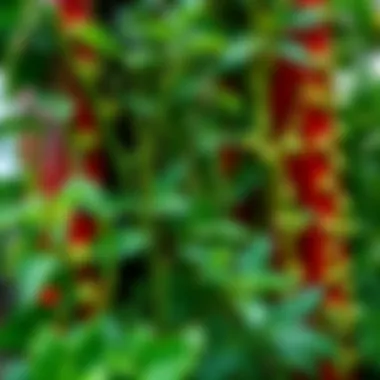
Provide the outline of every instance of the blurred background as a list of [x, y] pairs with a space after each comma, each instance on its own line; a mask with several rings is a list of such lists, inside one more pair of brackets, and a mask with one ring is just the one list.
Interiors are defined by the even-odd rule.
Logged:
[[0, 13], [0, 380], [213, 380], [310, 379], [339, 380], [380, 378], [380, 44], [380, 2], [371, 0], [1, 0]]

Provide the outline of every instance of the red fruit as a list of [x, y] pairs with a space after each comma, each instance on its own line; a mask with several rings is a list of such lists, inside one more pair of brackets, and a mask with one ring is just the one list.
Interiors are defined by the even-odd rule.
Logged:
[[68, 239], [71, 244], [86, 244], [90, 243], [93, 239], [97, 232], [97, 224], [92, 216], [84, 212], [77, 212], [72, 218], [69, 227], [68, 235]]
[[223, 173], [228, 177], [231, 177], [235, 173], [238, 166], [240, 162], [241, 156], [240, 158], [240, 153], [238, 150], [231, 147], [226, 147], [222, 149], [221, 154], [221, 164]]
[[59, 289], [54, 286], [48, 286], [40, 293], [38, 298], [40, 306], [41, 306], [47, 309], [51, 309], [56, 307], [59, 303], [61, 299], [61, 293]]
[[92, 0], [55, 0], [61, 12], [63, 20], [68, 24], [79, 20], [87, 19], [91, 13], [92, 9]]
[[69, 161], [68, 148], [63, 133], [57, 129], [52, 129], [47, 136], [42, 149], [41, 156], [44, 160], [40, 163], [39, 170], [39, 182], [42, 192], [47, 196], [55, 195], [64, 186], [69, 174]]
[[[73, 93], [76, 104], [76, 108], [75, 123], [78, 130], [85, 131], [94, 131], [96, 128], [96, 118], [94, 113], [89, 103], [88, 99], [82, 94], [80, 90], [74, 89]], [[79, 52], [77, 52], [77, 57], [86, 58], [90, 58], [92, 53], [91, 50], [83, 46], [82, 45]], [[87, 57], [82, 57], [85, 55]]]
[[297, 99], [297, 95], [301, 87], [301, 72], [299, 68], [291, 63], [283, 60], [277, 62], [272, 79], [270, 96], [271, 108], [271, 115], [273, 127], [273, 131], [278, 134], [280, 134], [285, 131], [290, 118], [293, 114]]
[[100, 150], [94, 150], [86, 155], [85, 159], [84, 157], [83, 170], [84, 174], [90, 179], [98, 183], [101, 183], [103, 178], [104, 178], [106, 169], [105, 164], [105, 158], [104, 153]]

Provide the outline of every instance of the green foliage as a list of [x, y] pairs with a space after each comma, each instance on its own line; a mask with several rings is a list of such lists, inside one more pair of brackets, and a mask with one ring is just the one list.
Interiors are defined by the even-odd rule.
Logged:
[[[13, 20], [20, 11], [15, 2], [0, 7], [0, 53], [4, 56], [4, 42], [20, 32], [23, 39], [22, 50], [12, 45], [5, 61], [14, 89], [34, 88], [37, 109], [45, 111], [42, 118], [21, 114], [4, 122], [0, 135], [22, 135], [27, 131], [49, 132], [49, 122], [58, 123], [68, 141], [74, 134], [71, 125], [74, 105], [54, 87], [54, 56], [63, 60], [70, 42], [83, 43], [94, 49], [99, 63], [93, 73], [90, 67], [78, 68], [70, 57], [72, 73], [88, 95], [100, 126], [101, 141], [110, 159], [117, 186], [103, 188], [83, 178], [73, 177], [54, 199], [31, 195], [25, 199], [16, 193], [15, 186], [24, 194], [31, 192], [26, 181], [2, 186], [0, 205], [1, 260], [5, 274], [15, 286], [17, 303], [0, 328], [0, 349], [14, 355], [2, 377], [6, 380], [106, 380], [110, 379], [167, 380], [197, 379], [201, 380], [291, 378], [295, 370], [315, 375], [319, 363], [335, 354], [334, 342], [309, 323], [308, 319], [320, 305], [323, 296], [319, 289], [298, 290], [297, 279], [274, 270], [266, 194], [271, 173], [266, 162], [250, 152], [244, 152], [232, 179], [227, 179], [219, 162], [223, 149], [244, 150], [246, 138], [263, 133], [256, 105], [262, 101], [251, 88], [260, 76], [260, 63], [267, 52], [303, 64], [310, 63], [302, 48], [283, 36], [276, 38], [259, 30], [257, 20], [265, 8], [271, 15], [275, 33], [295, 26], [302, 28], [321, 21], [324, 15], [319, 12], [296, 12], [289, 6], [275, 8], [271, 1], [259, 9], [248, 1], [183, 1], [171, 2], [137, 1], [118, 10], [115, 22], [106, 26], [99, 22], [80, 26], [69, 36], [61, 36], [50, 9], [36, 8], [33, 20], [16, 28]], [[344, 147], [348, 163], [347, 180], [362, 233], [354, 239], [355, 279], [365, 315], [360, 328], [359, 346], [366, 361], [375, 362], [378, 356], [378, 239], [379, 210], [378, 179], [378, 86], [360, 70], [359, 54], [368, 50], [369, 42], [377, 39], [368, 18], [367, 2], [334, 1], [335, 14], [347, 16], [337, 49], [340, 58], [357, 79], [358, 87], [340, 114], [348, 127]], [[126, 280], [133, 289], [119, 301], [111, 297], [108, 310], [85, 324], [74, 319], [75, 297], [74, 267], [68, 261], [67, 233], [71, 214], [79, 210], [88, 212], [102, 227], [91, 247], [92, 262], [110, 283]], [[49, 284], [56, 284], [64, 295], [62, 303], [55, 311], [44, 310], [37, 302], [38, 294]], [[235, 214], [238, 207], [246, 201], [252, 191], [258, 194], [250, 220], [243, 223]], [[135, 262], [141, 263], [148, 273], [122, 278], [118, 268], [132, 268]], [[42, 232], [52, 239], [49, 253], [40, 251], [38, 238]], [[126, 116], [121, 133], [127, 134], [127, 144], [119, 135], [115, 121]], [[71, 146], [73, 158], [78, 156], [77, 147]], [[293, 218], [287, 225], [303, 223]]]

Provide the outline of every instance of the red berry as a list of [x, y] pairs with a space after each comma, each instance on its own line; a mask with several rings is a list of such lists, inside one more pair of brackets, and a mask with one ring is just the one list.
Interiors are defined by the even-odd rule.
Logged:
[[71, 244], [85, 244], [90, 243], [93, 239], [97, 232], [97, 224], [92, 216], [84, 212], [79, 211], [73, 216], [71, 220], [69, 225], [68, 238]]
[[43, 307], [47, 309], [51, 309], [56, 307], [60, 301], [61, 299], [61, 293], [59, 289], [54, 286], [49, 286], [42, 290], [42, 291], [39, 295], [39, 304]]
[[232, 176], [235, 172], [236, 171], [241, 159], [240, 154], [238, 150], [231, 147], [226, 147], [222, 149], [221, 154], [221, 164], [223, 172], [224, 173], [228, 176]]
[[73, 22], [80, 20], [87, 19], [91, 13], [91, 0], [57, 0], [57, 4], [62, 14], [63, 19], [68, 23]]

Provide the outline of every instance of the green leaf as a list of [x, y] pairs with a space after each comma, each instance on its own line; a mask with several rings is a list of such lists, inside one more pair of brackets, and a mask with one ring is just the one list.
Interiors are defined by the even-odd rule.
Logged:
[[266, 328], [268, 323], [270, 320], [268, 307], [262, 302], [257, 301], [255, 302], [242, 302], [238, 304], [238, 308], [245, 322], [250, 329], [262, 329]]
[[0, 327], [0, 352], [19, 352], [23, 351], [33, 337], [33, 334], [41, 319], [41, 315], [35, 310], [30, 309], [26, 310], [16, 306], [5, 318]]
[[183, 217], [187, 215], [190, 209], [190, 199], [186, 196], [178, 193], [170, 192], [166, 193], [162, 192], [157, 194], [153, 201], [152, 207], [155, 215], [159, 217], [177, 217]]
[[98, 318], [84, 324], [76, 325], [70, 332], [67, 343], [73, 356], [73, 362], [78, 373], [83, 373], [86, 378], [95, 375], [95, 367], [101, 370], [101, 374], [105, 369], [107, 348], [110, 343], [110, 338], [107, 327], [105, 318]]
[[27, 363], [24, 361], [15, 361], [6, 366], [3, 375], [4, 376], [3, 380], [29, 380], [30, 378], [28, 372], [29, 374]]
[[84, 44], [96, 50], [97, 52], [106, 56], [119, 57], [122, 52], [122, 49], [115, 37], [110, 33], [102, 26], [98, 24], [94, 23], [89, 23], [87, 22], [76, 27], [72, 32], [72, 36], [75, 40]]
[[5, 230], [20, 226], [21, 225], [31, 225], [36, 226], [40, 225], [44, 218], [44, 213], [40, 211], [44, 209], [44, 200], [38, 197], [33, 197], [24, 201], [14, 204], [4, 206], [3, 211], [0, 216], [0, 230]]
[[20, 303], [25, 306], [27, 306], [35, 304], [37, 296], [48, 283], [53, 279], [59, 268], [59, 263], [57, 259], [53, 257], [46, 256], [39, 256], [41, 257], [28, 258], [21, 266], [18, 278], [18, 292], [20, 299]]
[[23, 132], [31, 132], [29, 131], [38, 132], [41, 128], [32, 120], [28, 120], [27, 118], [17, 115], [19, 116], [11, 116], [4, 119], [0, 120], [0, 138], [3, 138], [13, 136], [19, 136]]
[[105, 194], [99, 185], [82, 177], [77, 177], [70, 180], [63, 189], [57, 201], [62, 209], [70, 209], [72, 210], [77, 208], [84, 209], [96, 215], [106, 217], [110, 216], [109, 213], [108, 203]]
[[288, 300], [281, 305], [280, 304], [279, 310], [280, 314], [283, 319], [292, 319], [290, 320], [299, 319], [303, 319], [310, 315], [312, 312], [316, 311], [317, 307], [321, 305], [323, 294], [323, 290], [316, 288], [311, 288], [306, 290], [302, 291], [294, 297]]
[[322, 23], [326, 23], [327, 19], [327, 13], [325, 7], [321, 6], [322, 7], [313, 7], [310, 9], [306, 9], [294, 11], [294, 10], [290, 12], [288, 21], [286, 23], [287, 28], [294, 28], [299, 29], [315, 27]]
[[105, 237], [100, 239], [94, 246], [95, 258], [105, 265], [116, 260], [121, 260], [134, 257], [139, 254], [146, 251], [152, 244], [150, 233], [139, 229], [130, 228], [116, 233], [108, 233]]
[[253, 273], [259, 273], [265, 270], [269, 269], [270, 262], [271, 258], [272, 248], [272, 244], [269, 236], [265, 235], [257, 235], [252, 241], [248, 248], [239, 256], [238, 261], [238, 267], [242, 272]]
[[36, 332], [29, 349], [30, 361], [30, 380], [65, 380], [65, 372], [69, 363], [69, 352], [64, 338], [52, 328], [45, 326]]
[[212, 240], [221, 242], [229, 242], [233, 241], [238, 242], [244, 242], [249, 237], [249, 233], [246, 227], [240, 224], [234, 222], [227, 219], [217, 219], [215, 220], [207, 220], [200, 222], [194, 225], [192, 232], [194, 237], [201, 240]]
[[300, 44], [290, 41], [284, 41], [279, 44], [278, 48], [278, 52], [279, 56], [285, 58], [291, 62], [305, 66], [308, 66], [310, 62], [309, 55], [304, 47]]
[[193, 328], [188, 328], [179, 334], [174, 336], [162, 337], [151, 342], [144, 351], [140, 360], [141, 371], [138, 380], [181, 380], [188, 377], [192, 372], [198, 363], [204, 342], [203, 334], [199, 329]]
[[72, 100], [67, 96], [63, 94], [55, 93], [39, 93], [37, 99], [37, 105], [39, 114], [43, 117], [45, 117], [47, 122], [54, 121], [63, 124], [67, 123], [73, 115], [74, 111], [74, 106]]
[[331, 341], [317, 332], [302, 326], [289, 324], [283, 324], [274, 328], [273, 333], [274, 342], [285, 363], [291, 368], [296, 368], [304, 370], [312, 374], [316, 371], [321, 359], [331, 358], [334, 352]]
[[154, 340], [154, 332], [151, 327], [141, 323], [133, 323], [127, 326], [127, 330], [120, 334], [119, 333], [120, 340], [116, 343], [114, 343], [110, 352], [107, 358], [108, 364], [112, 371], [122, 376], [136, 378], [139, 371], [140, 358], [147, 346], [149, 346]]
[[257, 53], [261, 50], [262, 46], [262, 41], [256, 37], [256, 39], [251, 36], [241, 36], [230, 42], [230, 44], [223, 55], [221, 61], [221, 67], [222, 71], [228, 71], [236, 69], [240, 69], [247, 64], [250, 63]]
[[100, 365], [94, 365], [91, 369], [86, 371], [85, 374], [80, 377], [80, 380], [109, 380], [110, 378], [109, 372], [107, 370], [104, 366]]

